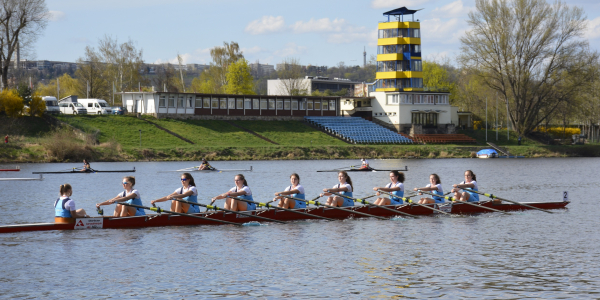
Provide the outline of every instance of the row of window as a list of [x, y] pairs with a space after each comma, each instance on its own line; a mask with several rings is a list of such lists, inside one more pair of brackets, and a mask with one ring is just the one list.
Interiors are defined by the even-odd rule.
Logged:
[[409, 94], [393, 94], [387, 96], [387, 104], [449, 104], [449, 95], [431, 95]]
[[376, 82], [375, 87], [376, 89], [383, 88], [422, 88], [423, 86], [423, 79], [421, 78], [412, 78], [408, 79], [381, 79]]
[[422, 72], [422, 60], [400, 60], [398, 61], [381, 61], [377, 62], [377, 72], [400, 71], [413, 71]]
[[378, 30], [378, 37], [379, 39], [384, 38], [391, 38], [400, 37], [402, 38], [407, 37], [416, 38], [420, 38], [420, 29], [416, 28], [412, 29], [413, 28], [398, 28], [394, 29], [382, 29]]
[[438, 123], [438, 114], [436, 113], [412, 113], [411, 123], [414, 124], [420, 124], [424, 126], [422, 127], [436, 127]]
[[411, 53], [413, 57], [414, 56], [420, 56], [421, 54], [421, 45], [415, 44], [399, 44], [395, 45], [390, 45], [378, 46], [377, 49], [377, 54], [384, 54], [405, 53]]
[[174, 95], [167, 96], [162, 94], [159, 99], [159, 107], [180, 108], [201, 108], [224, 109], [237, 109], [290, 110], [336, 110], [335, 100], [310, 100], [305, 98], [301, 99], [261, 99], [255, 98], [251, 99], [247, 98], [225, 98], [197, 97], [181, 95], [177, 97]]

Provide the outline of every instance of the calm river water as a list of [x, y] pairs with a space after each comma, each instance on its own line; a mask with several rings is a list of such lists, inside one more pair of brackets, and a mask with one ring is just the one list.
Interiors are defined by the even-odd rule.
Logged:
[[[470, 168], [476, 173], [480, 189], [509, 199], [527, 201], [562, 201], [562, 191], [569, 191], [570, 205], [554, 214], [532, 211], [503, 215], [495, 213], [464, 217], [425, 217], [421, 219], [313, 221], [238, 227], [226, 226], [180, 227], [141, 229], [28, 232], [0, 235], [0, 298], [28, 299], [87, 298], [143, 298], [166, 299], [199, 298], [305, 298], [361, 298], [525, 299], [600, 298], [600, 235], [598, 227], [600, 185], [597, 180], [600, 158], [553, 158], [549, 159], [498, 159], [372, 160], [371, 166], [384, 169], [409, 166], [405, 186], [410, 189], [427, 184], [430, 172], [439, 174], [446, 191], [463, 179], [463, 171]], [[0, 225], [53, 221], [53, 205], [61, 183], [73, 184], [76, 204], [95, 217], [94, 204], [113, 197], [120, 191], [122, 174], [117, 173], [45, 175], [44, 181], [19, 182], [1, 181]], [[213, 162], [217, 168], [254, 169], [244, 173], [256, 199], [264, 202], [289, 185], [289, 173], [299, 172], [308, 197], [314, 198], [320, 189], [337, 184], [336, 174], [315, 171], [359, 164], [359, 161], [331, 160], [327, 161], [263, 161]], [[136, 187], [140, 192], [144, 203], [170, 193], [180, 186], [179, 174], [157, 172], [193, 166], [188, 162], [137, 162], [133, 163], [93, 163], [92, 167], [100, 170], [136, 168]], [[202, 202], [232, 187], [234, 173], [194, 174]], [[373, 187], [388, 183], [388, 172], [350, 173], [358, 196], [370, 196]], [[0, 173], [0, 177], [36, 177], [30, 172], [70, 169], [81, 164], [24, 164], [21, 172]], [[107, 206], [105, 214], [113, 209]]]

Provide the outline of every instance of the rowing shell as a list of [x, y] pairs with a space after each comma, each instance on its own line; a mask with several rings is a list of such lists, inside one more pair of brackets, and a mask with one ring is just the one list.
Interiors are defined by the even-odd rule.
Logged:
[[15, 171], [20, 171], [20, 169], [18, 168], [16, 169], [0, 169], [0, 172], [4, 172]]
[[346, 169], [326, 170], [319, 170], [316, 172], [338, 172], [342, 171], [351, 172], [369, 172], [386, 171], [390, 171], [388, 172], [395, 171], [408, 171], [408, 167], [406, 165], [404, 169], [394, 169], [390, 170], [378, 169], [371, 168], [367, 169]]
[[[28, 231], [68, 230], [87, 229], [107, 229], [175, 226], [204, 225], [222, 225], [221, 222], [169, 214], [151, 214], [151, 215], [128, 217], [99, 217], [75, 219], [75, 223], [45, 223], [12, 225], [0, 226], [0, 233], [6, 233]], [[249, 211], [244, 213], [280, 221], [289, 221], [315, 219], [322, 217], [340, 220], [354, 218], [364, 218], [366, 217], [355, 212], [360, 212], [383, 217], [393, 217], [402, 215], [379, 207], [365, 206], [357, 206], [353, 207], [347, 207], [343, 210], [320, 207], [310, 207], [302, 209], [293, 209], [298, 211], [314, 215], [313, 217], [292, 212], [272, 209]], [[256, 221], [256, 219], [246, 215], [221, 212], [204, 212], [193, 215], [242, 224]], [[487, 209], [459, 203], [447, 203], [437, 206], [441, 210], [453, 214], [469, 214], [490, 213]], [[412, 215], [439, 215], [441, 214], [424, 207], [407, 204], [396, 206], [391, 205], [387, 207]], [[503, 211], [509, 211], [530, 210], [530, 208], [515, 204], [494, 204], [490, 201], [480, 202], [482, 206], [490, 207]], [[530, 202], [526, 204], [537, 208], [546, 209], [564, 209], [571, 202], [567, 201], [559, 202]]]
[[64, 171], [44, 172], [32, 172], [32, 174], [70, 174], [77, 173], [81, 174], [86, 173], [114, 173], [123, 172], [121, 173], [136, 172], [135, 167], [131, 170], [102, 170], [84, 171], [76, 170]]
[[43, 180], [43, 176], [41, 173], [39, 178], [0, 178], [0, 181], [39, 181]]
[[205, 170], [189, 169], [171, 170], [163, 171], [159, 171], [159, 173], [168, 172], [200, 172], [207, 173], [218, 172], [216, 173], [225, 172], [250, 172], [254, 169], [252, 168], [254, 167], [250, 166], [250, 169], [219, 169]]

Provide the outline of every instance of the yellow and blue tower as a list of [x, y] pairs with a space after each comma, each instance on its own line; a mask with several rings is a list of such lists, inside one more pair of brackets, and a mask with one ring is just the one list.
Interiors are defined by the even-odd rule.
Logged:
[[[380, 92], [413, 91], [423, 91], [423, 83], [421, 54], [420, 21], [414, 21], [414, 14], [419, 10], [410, 10], [405, 7], [401, 7], [382, 14], [387, 17], [387, 21], [379, 23], [378, 30], [377, 70], [376, 77], [375, 91]], [[409, 16], [413, 17], [411, 21], [405, 21]]]

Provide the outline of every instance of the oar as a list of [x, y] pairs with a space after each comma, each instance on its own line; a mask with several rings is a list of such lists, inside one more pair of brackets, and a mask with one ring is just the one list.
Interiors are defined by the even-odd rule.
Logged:
[[436, 194], [425, 191], [419, 191], [422, 193], [426, 194], [443, 198], [450, 201], [454, 201], [459, 203], [471, 205], [479, 208], [483, 208], [491, 211], [498, 212], [505, 214], [511, 214], [511, 213], [503, 211], [488, 207], [482, 205], [456, 199], [453, 197], [444, 196], [440, 196]]
[[[399, 197], [390, 193], [384, 191], [378, 190], [378, 192], [382, 193], [387, 194], [394, 197], [399, 198], [411, 204], [412, 204], [424, 207], [440, 213], [447, 215], [452, 215], [450, 214], [445, 212], [434, 208], [430, 206], [425, 205], [418, 203], [413, 202], [410, 198], [406, 197]], [[414, 197], [416, 195], [414, 195], [410, 197]]]
[[355, 198], [350, 197], [345, 195], [333, 192], [328, 192], [328, 193], [353, 200], [355, 202], [361, 203], [364, 205], [368, 205], [373, 206], [397, 213], [402, 215], [409, 216], [414, 218], [418, 218], [417, 216], [413, 215], [394, 209], [372, 203], [370, 203], [370, 202], [363, 200], [377, 195], [373, 195], [363, 198], [364, 199]]
[[[323, 206], [329, 208], [340, 210], [347, 212], [353, 213], [365, 216], [379, 219], [383, 220], [387, 220], [386, 218], [374, 215], [356, 211], [349, 209], [348, 209], [341, 207], [332, 206], [318, 202], [319, 201], [310, 200], [306, 200], [298, 198], [285, 195], [280, 195], [283, 197], [296, 200], [302, 201], [308, 204], [312, 204], [318, 206]], [[315, 199], [321, 198], [320, 197], [320, 196], [316, 198]]]
[[200, 206], [205, 207], [208, 209], [219, 210], [236, 214], [243, 215], [248, 217], [252, 217], [265, 220], [267, 221], [281, 223], [285, 224], [286, 222], [255, 215], [230, 210], [217, 207], [218, 206], [209, 205], [193, 202], [187, 201], [180, 199], [173, 198], [172, 200], [178, 201], [184, 203], [192, 205], [196, 205]]
[[209, 218], [203, 217], [198, 216], [184, 213], [180, 213], [172, 211], [164, 210], [162, 208], [154, 206], [154, 207], [139, 206], [139, 205], [124, 203], [118, 203], [120, 204], [133, 207], [140, 208], [153, 211], [160, 213], [164, 212], [167, 213], [195, 218], [223, 223], [226, 224], [234, 225], [239, 226], [244, 226], [241, 224], [227, 221]]
[[237, 197], [228, 196], [228, 198], [231, 198], [236, 200], [243, 201], [249, 203], [253, 203], [260, 207], [264, 207], [277, 209], [291, 212], [295, 213], [312, 217], [314, 217], [331, 221], [334, 221], [334, 219], [306, 213], [293, 210], [270, 205], [271, 204], [257, 202]]
[[549, 213], [554, 213], [551, 211], [539, 208], [526, 204], [515, 201], [502, 198], [496, 196], [492, 194], [485, 193], [477, 191], [475, 191], [469, 188], [465, 188], [464, 190], [467, 190], [478, 194], [483, 195], [492, 199], [497, 199], [520, 205], [533, 209], [543, 211]]

